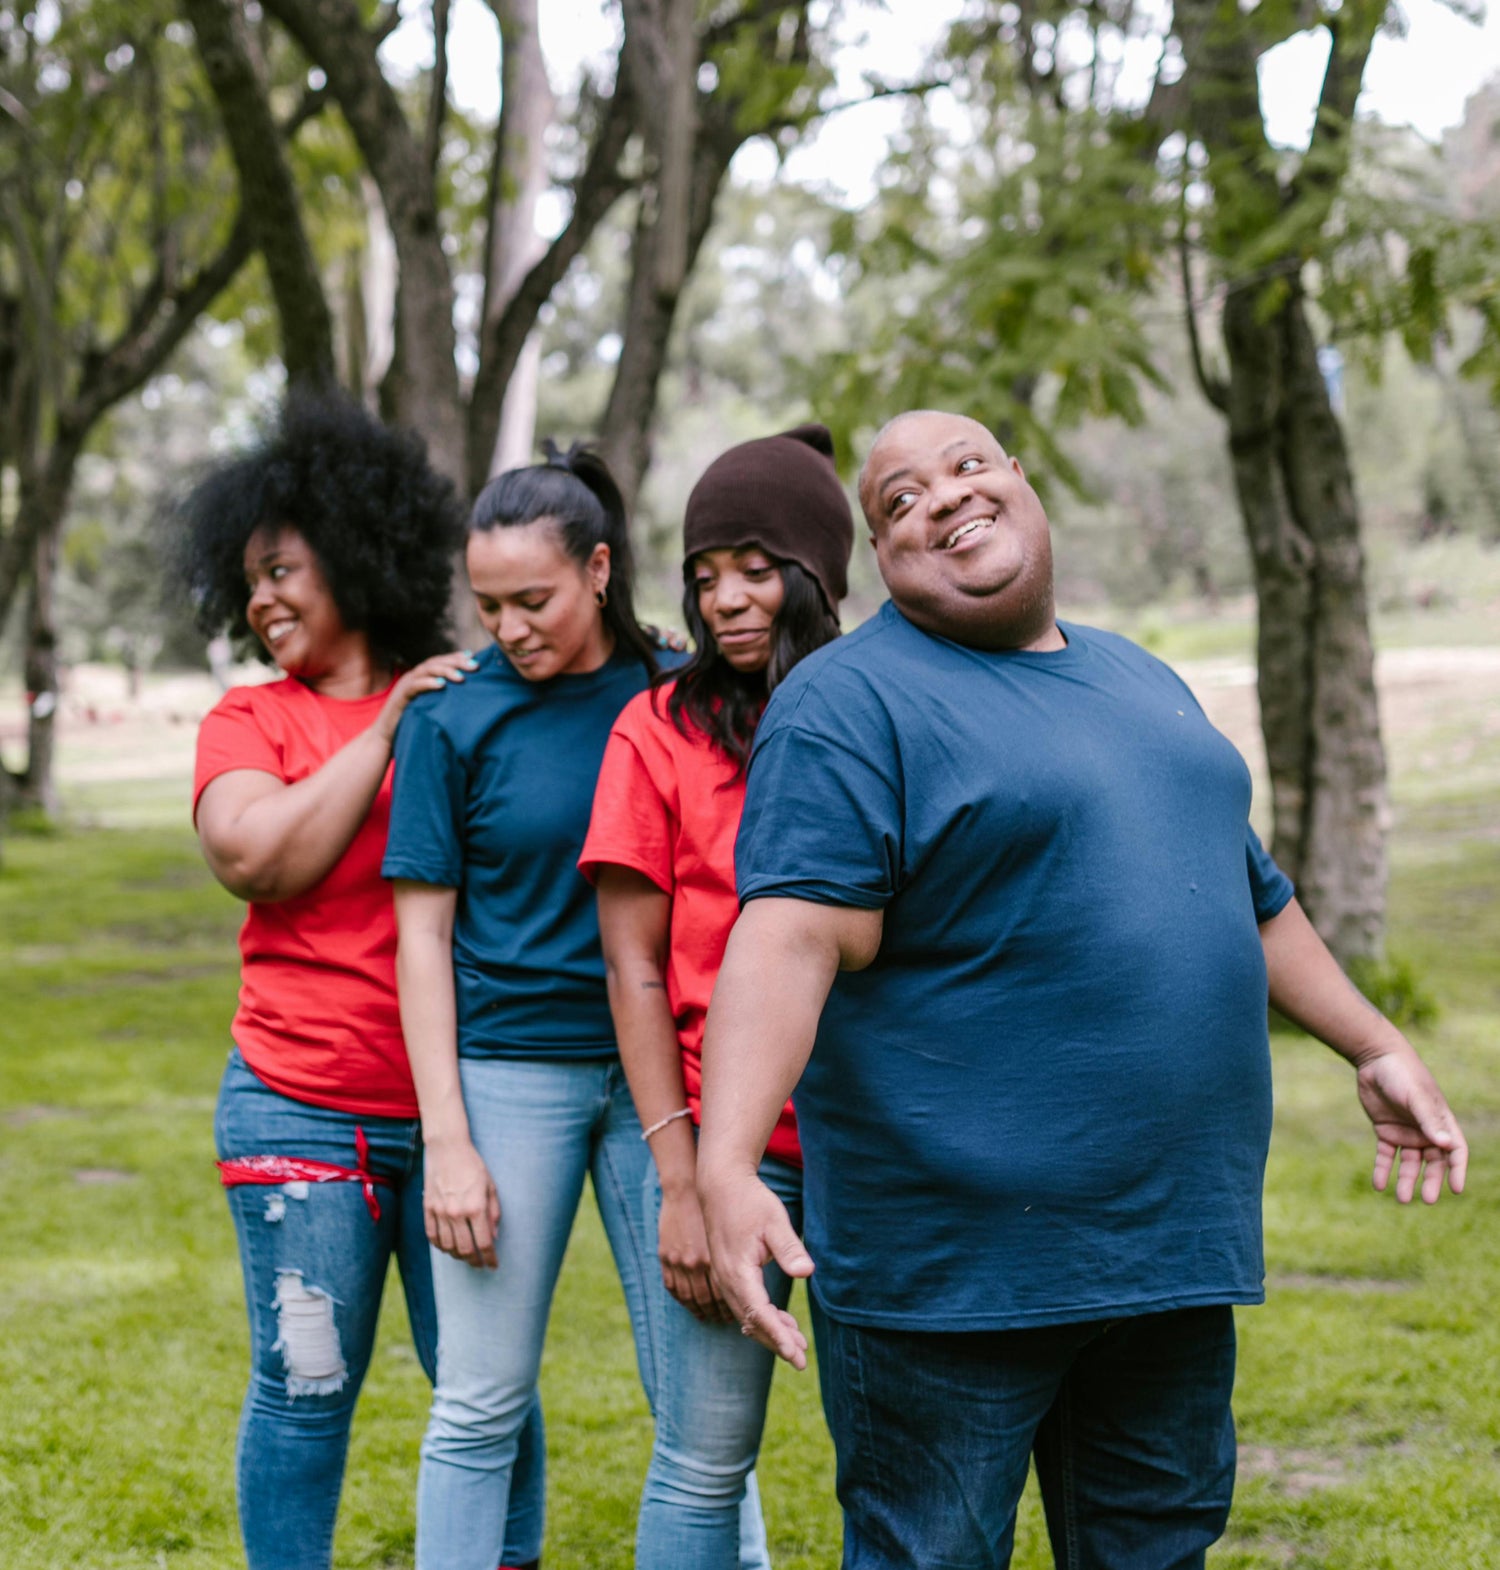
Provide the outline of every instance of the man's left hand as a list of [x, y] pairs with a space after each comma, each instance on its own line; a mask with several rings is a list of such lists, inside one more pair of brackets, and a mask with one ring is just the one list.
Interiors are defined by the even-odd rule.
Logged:
[[1463, 1191], [1469, 1150], [1461, 1129], [1437, 1084], [1413, 1048], [1404, 1043], [1361, 1063], [1357, 1080], [1359, 1099], [1375, 1130], [1377, 1142], [1373, 1176], [1374, 1187], [1384, 1192], [1393, 1169], [1396, 1173], [1395, 1193], [1399, 1203], [1410, 1203], [1419, 1188], [1425, 1204], [1437, 1202], [1445, 1180], [1455, 1196]]

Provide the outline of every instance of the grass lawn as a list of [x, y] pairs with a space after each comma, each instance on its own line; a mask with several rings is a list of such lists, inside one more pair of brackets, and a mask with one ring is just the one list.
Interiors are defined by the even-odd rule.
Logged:
[[[0, 890], [0, 1564], [10, 1570], [230, 1567], [239, 1562], [230, 1475], [247, 1334], [230, 1227], [211, 1164], [211, 1108], [234, 1000], [237, 905], [210, 882], [185, 829], [149, 826], [7, 840]], [[1420, 1038], [1478, 1148], [1470, 1195], [1430, 1211], [1403, 1211], [1369, 1192], [1370, 1145], [1345, 1067], [1303, 1039], [1276, 1038], [1278, 1117], [1266, 1192], [1270, 1304], [1241, 1314], [1241, 1478], [1231, 1533], [1210, 1561], [1219, 1570], [1493, 1569], [1500, 1558], [1500, 1204], [1486, 1157], [1500, 1114], [1495, 1054], [1500, 1042], [1500, 730], [1491, 701], [1460, 691], [1405, 707], [1391, 745], [1396, 795], [1391, 940], [1443, 1003], [1443, 1019]], [[551, 1461], [548, 1570], [607, 1570], [630, 1565], [635, 1502], [650, 1440], [620, 1297], [594, 1210], [586, 1205], [560, 1287], [544, 1375]], [[337, 1548], [340, 1567], [411, 1565], [413, 1481], [427, 1395], [393, 1292], [356, 1430]], [[779, 1371], [761, 1474], [775, 1560], [784, 1570], [837, 1565], [840, 1527], [815, 1380]], [[1035, 1500], [1026, 1502], [1015, 1563], [1024, 1570], [1050, 1565]]]

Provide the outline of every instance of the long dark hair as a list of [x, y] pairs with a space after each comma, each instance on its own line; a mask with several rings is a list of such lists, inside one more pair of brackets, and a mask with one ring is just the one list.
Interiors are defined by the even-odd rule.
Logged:
[[684, 565], [683, 617], [697, 651], [687, 664], [659, 679], [676, 679], [666, 704], [675, 727], [686, 736], [695, 727], [735, 762], [740, 773], [745, 771], [759, 719], [769, 695], [801, 660], [839, 635], [840, 627], [815, 579], [795, 561], [774, 558], [783, 583], [783, 600], [773, 623], [770, 660], [763, 672], [739, 673], [723, 656], [701, 613], [691, 557]]
[[587, 563], [600, 543], [609, 547], [611, 570], [602, 617], [618, 646], [639, 658], [654, 679], [658, 670], [657, 645], [649, 632], [637, 620], [634, 608], [634, 566], [623, 499], [607, 466], [597, 454], [576, 444], [564, 454], [549, 440], [544, 443], [546, 463], [506, 471], [488, 483], [476, 499], [467, 525], [471, 533], [547, 520], [554, 522], [565, 553], [581, 566]]

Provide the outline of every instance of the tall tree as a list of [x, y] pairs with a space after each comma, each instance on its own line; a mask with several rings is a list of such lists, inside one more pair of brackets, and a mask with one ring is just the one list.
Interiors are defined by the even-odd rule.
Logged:
[[1342, 960], [1378, 958], [1383, 951], [1388, 803], [1359, 512], [1344, 434], [1320, 367], [1303, 271], [1316, 253], [1348, 163], [1355, 101], [1386, 0], [1351, 0], [1322, 18], [1333, 40], [1311, 145], [1292, 174], [1268, 140], [1259, 98], [1258, 63], [1267, 50], [1306, 24], [1290, 7], [1265, 7], [1248, 14], [1219, 0], [1177, 0], [1175, 28], [1185, 65], [1176, 120], [1204, 156], [1197, 180], [1213, 197], [1198, 228], [1223, 284], [1219, 324], [1226, 370], [1216, 375], [1201, 352], [1191, 270], [1183, 263], [1187, 321], [1199, 386], [1225, 419], [1237, 496], [1255, 571], [1258, 604], [1257, 681], [1275, 815], [1272, 850], [1327, 943]]
[[99, 419], [161, 370], [192, 326], [251, 258], [252, 229], [237, 204], [186, 42], [168, 26], [172, 12], [152, 3], [51, 2], [4, 9], [8, 26], [0, 29], [0, 101], [7, 122], [0, 143], [0, 354], [0, 464], [14, 476], [14, 503], [0, 533], [0, 631], [20, 598], [26, 597], [25, 682], [30, 698], [27, 763], [17, 784], [21, 797], [49, 811], [56, 807], [52, 768], [58, 692], [55, 597], [60, 536], [79, 459]]
[[[1273, 847], [1325, 939], [1343, 960], [1376, 959], [1383, 950], [1387, 803], [1359, 516], [1346, 442], [1320, 366], [1312, 283], [1321, 273], [1325, 305], [1376, 304], [1360, 332], [1399, 326], [1410, 349], [1430, 356], [1450, 302], [1467, 290], [1482, 312], [1493, 294], [1444, 258], [1442, 246], [1387, 204], [1353, 205], [1347, 186], [1355, 101], [1386, 0], [1349, 0], [1311, 8], [1291, 0], [1177, 0], [1147, 103], [1121, 100], [1117, 85], [1129, 35], [1153, 24], [1131, 4], [1041, 0], [985, 4], [974, 7], [946, 46], [958, 95], [972, 110], [977, 132], [960, 146], [924, 147], [931, 125], [915, 127], [910, 146], [918, 174], [895, 182], [885, 198], [877, 235], [855, 233], [853, 261], [882, 280], [893, 309], [875, 325], [879, 343], [903, 348], [894, 382], [904, 403], [941, 395], [968, 404], [1067, 480], [1070, 466], [1057, 433], [1078, 412], [1136, 415], [1136, 381], [1154, 373], [1135, 313], [1162, 300], [1163, 266], [1174, 253], [1197, 384], [1225, 420], [1237, 500], [1256, 575], [1261, 718], [1273, 792]], [[1311, 148], [1298, 157], [1270, 144], [1260, 109], [1258, 67], [1268, 49], [1318, 23], [1333, 41]], [[841, 357], [831, 385], [846, 392], [893, 380], [875, 353]], [[1390, 228], [1406, 228], [1400, 280], [1370, 290], [1369, 271], [1389, 271]], [[1475, 372], [1494, 378], [1495, 309], [1491, 303]]]

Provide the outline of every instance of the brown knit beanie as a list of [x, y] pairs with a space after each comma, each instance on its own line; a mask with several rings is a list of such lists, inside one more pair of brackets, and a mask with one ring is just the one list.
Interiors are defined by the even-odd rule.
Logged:
[[847, 569], [854, 537], [852, 512], [834, 466], [832, 437], [825, 426], [809, 423], [773, 436], [738, 444], [716, 459], [697, 482], [688, 499], [684, 522], [684, 558], [709, 550], [757, 545], [772, 556], [799, 564], [817, 581], [832, 613], [847, 592]]

